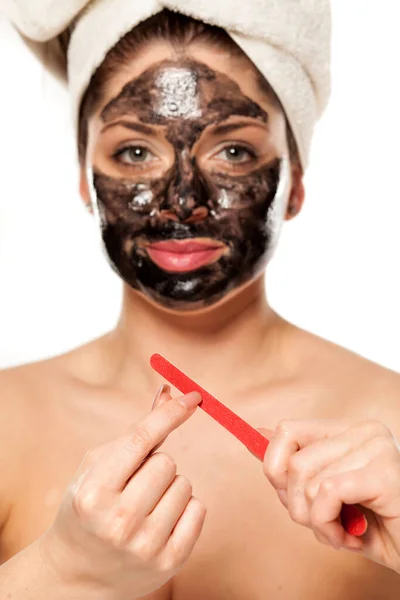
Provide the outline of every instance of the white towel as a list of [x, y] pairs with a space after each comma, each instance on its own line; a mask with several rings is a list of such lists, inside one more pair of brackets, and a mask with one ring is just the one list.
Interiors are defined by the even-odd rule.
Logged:
[[71, 94], [74, 124], [76, 128], [80, 103], [91, 76], [103, 60], [109, 49], [135, 25], [166, 8], [224, 28], [258, 68], [274, 89], [284, 108], [295, 137], [303, 167], [306, 169], [314, 126], [327, 104], [330, 91], [330, 60], [331, 20], [329, 0], [90, 0], [2, 0], [5, 12], [20, 32], [30, 40], [44, 44], [52, 39], [72, 24], [73, 28], [68, 54], [68, 81]]

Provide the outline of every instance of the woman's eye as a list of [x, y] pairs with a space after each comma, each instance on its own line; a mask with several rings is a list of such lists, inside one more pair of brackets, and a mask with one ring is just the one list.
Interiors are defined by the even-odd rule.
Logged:
[[254, 158], [255, 158], [255, 154], [249, 150], [240, 146], [235, 145], [224, 148], [217, 156], [217, 158], [221, 158], [226, 161], [238, 163], [245, 162]]
[[140, 146], [131, 146], [123, 149], [119, 151], [114, 155], [117, 160], [126, 164], [136, 164], [141, 163], [148, 162], [155, 159], [155, 156], [147, 148]]

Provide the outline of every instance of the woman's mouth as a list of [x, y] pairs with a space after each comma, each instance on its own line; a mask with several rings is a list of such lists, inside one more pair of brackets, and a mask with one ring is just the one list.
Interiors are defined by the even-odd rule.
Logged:
[[145, 245], [145, 250], [152, 261], [160, 268], [168, 272], [181, 273], [192, 271], [215, 262], [224, 254], [227, 249], [226, 245], [220, 242], [207, 238], [193, 238], [181, 240], [172, 240], [157, 242]]

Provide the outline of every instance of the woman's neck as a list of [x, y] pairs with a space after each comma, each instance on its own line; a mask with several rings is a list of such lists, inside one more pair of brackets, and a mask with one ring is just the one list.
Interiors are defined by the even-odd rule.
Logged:
[[149, 368], [149, 358], [154, 353], [160, 353], [204, 386], [209, 386], [216, 394], [221, 389], [246, 390], [268, 378], [268, 371], [275, 372], [284, 323], [270, 308], [265, 297], [264, 279], [260, 278], [229, 300], [213, 309], [194, 314], [172, 314], [159, 309], [131, 289], [125, 288], [121, 318], [115, 330], [107, 339], [108, 371], [113, 373], [112, 379], [127, 389], [155, 389], [160, 383], [160, 377]]

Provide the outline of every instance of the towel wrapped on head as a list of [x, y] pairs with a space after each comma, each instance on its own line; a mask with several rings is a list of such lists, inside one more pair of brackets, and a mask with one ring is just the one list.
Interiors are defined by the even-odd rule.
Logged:
[[331, 24], [329, 0], [70, 0], [3, 0], [5, 13], [32, 47], [38, 50], [44, 48], [66, 29], [71, 28], [71, 36], [68, 50], [67, 71], [63, 73], [70, 89], [74, 123], [77, 128], [80, 103], [93, 74], [104, 59], [108, 51], [130, 30], [139, 23], [165, 9], [172, 10], [224, 29], [245, 53], [271, 85], [281, 102], [295, 138], [303, 168], [307, 166], [314, 125], [328, 103], [330, 91], [330, 44]]

